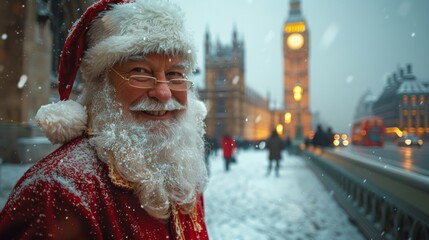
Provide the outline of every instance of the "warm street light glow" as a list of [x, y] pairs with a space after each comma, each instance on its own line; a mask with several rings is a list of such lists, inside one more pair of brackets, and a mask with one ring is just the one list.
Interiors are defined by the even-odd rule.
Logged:
[[281, 124], [277, 124], [276, 129], [276, 131], [278, 135], [282, 135], [283, 131], [283, 125]]
[[404, 134], [405, 133], [398, 128], [396, 127], [386, 127], [385, 132], [388, 133], [393, 133], [397, 134], [398, 137], [402, 137]]
[[294, 98], [295, 101], [300, 101], [302, 98], [302, 94], [303, 90], [301, 86], [298, 85], [293, 88]]
[[294, 96], [293, 96], [295, 101], [297, 102], [297, 119], [296, 130], [295, 139], [297, 142], [301, 142], [303, 137], [303, 132], [301, 122], [301, 110], [300, 101], [302, 98], [303, 89], [300, 85], [296, 85], [293, 89]]
[[291, 122], [291, 113], [290, 112], [286, 112], [284, 116], [284, 120], [286, 124], [290, 124]]

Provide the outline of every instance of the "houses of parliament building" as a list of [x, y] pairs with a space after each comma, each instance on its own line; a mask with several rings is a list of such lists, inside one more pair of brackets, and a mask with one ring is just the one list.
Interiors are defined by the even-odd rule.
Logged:
[[[283, 139], [287, 135], [293, 139], [302, 138], [309, 135], [312, 130], [311, 125], [311, 116], [309, 108], [309, 98], [310, 97], [308, 71], [309, 35], [306, 22], [301, 13], [300, 0], [290, 0], [289, 19], [284, 23], [283, 36], [284, 77], [283, 81], [284, 99], [282, 109], [269, 109], [269, 99], [265, 98], [246, 85], [244, 59], [245, 55], [244, 40], [239, 39], [236, 28], [232, 34], [232, 44], [223, 46], [220, 42], [213, 43], [208, 30], [205, 36], [205, 89], [200, 90], [200, 94], [206, 102], [208, 107], [208, 115], [206, 121], [208, 136], [218, 138], [225, 134], [248, 140], [260, 140], [268, 138], [272, 130], [276, 129]], [[281, 86], [270, 86], [276, 88]]]

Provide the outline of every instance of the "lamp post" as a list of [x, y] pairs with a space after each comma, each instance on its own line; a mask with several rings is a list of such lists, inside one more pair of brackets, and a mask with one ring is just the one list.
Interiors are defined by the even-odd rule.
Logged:
[[301, 119], [301, 111], [300, 102], [302, 98], [303, 89], [300, 85], [296, 85], [293, 89], [294, 97], [294, 99], [297, 103], [297, 119], [296, 132], [295, 141], [299, 143], [301, 143], [303, 137]]
[[277, 123], [276, 130], [277, 133], [280, 137], [283, 133], [283, 126], [280, 122], [278, 125]]
[[291, 118], [292, 116], [290, 112], [286, 112], [284, 115], [284, 120], [286, 127], [285, 126], [286, 130], [285, 128], [286, 135], [290, 134], [289, 124], [291, 123]]

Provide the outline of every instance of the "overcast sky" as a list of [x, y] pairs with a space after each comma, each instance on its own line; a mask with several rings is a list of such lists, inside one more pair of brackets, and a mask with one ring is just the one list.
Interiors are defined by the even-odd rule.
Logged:
[[[310, 35], [309, 77], [310, 81], [310, 108], [312, 112], [319, 112], [321, 119], [339, 132], [349, 132], [358, 100], [368, 88], [378, 97], [384, 87], [387, 78], [399, 67], [404, 67], [408, 63], [412, 63], [415, 75], [420, 79], [429, 80], [429, 0], [301, 0], [302, 13], [306, 20]], [[244, 39], [246, 52], [246, 73], [245, 77], [247, 85], [266, 97], [269, 91], [272, 99], [276, 100], [277, 107], [283, 107], [283, 85], [282, 30], [289, 13], [289, 0], [173, 0], [180, 5], [185, 12], [188, 26], [193, 34], [198, 48], [199, 65], [204, 69], [204, 33], [209, 29], [213, 40], [219, 39], [223, 44], [231, 42], [234, 24], [237, 28], [239, 37]], [[194, 78], [202, 87], [204, 73]]]

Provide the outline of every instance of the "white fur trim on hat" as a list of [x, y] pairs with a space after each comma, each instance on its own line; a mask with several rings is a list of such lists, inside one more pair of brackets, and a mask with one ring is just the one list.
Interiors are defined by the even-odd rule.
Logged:
[[97, 78], [104, 70], [118, 62], [125, 60], [132, 56], [140, 55], [142, 56], [152, 53], [183, 56], [189, 63], [189, 71], [193, 70], [196, 58], [193, 44], [189, 33], [185, 30], [183, 14], [180, 8], [176, 5], [167, 1], [136, 0], [135, 2], [112, 5], [112, 9], [103, 13], [93, 21], [87, 34], [88, 40], [88, 48], [84, 55], [81, 66], [81, 72], [84, 80], [89, 81]]
[[55, 103], [44, 105], [39, 109], [35, 117], [38, 124], [41, 129], [53, 144], [64, 143], [68, 142], [74, 138], [80, 136], [86, 128], [87, 120], [87, 114], [85, 108], [80, 104], [72, 100], [67, 100]]

